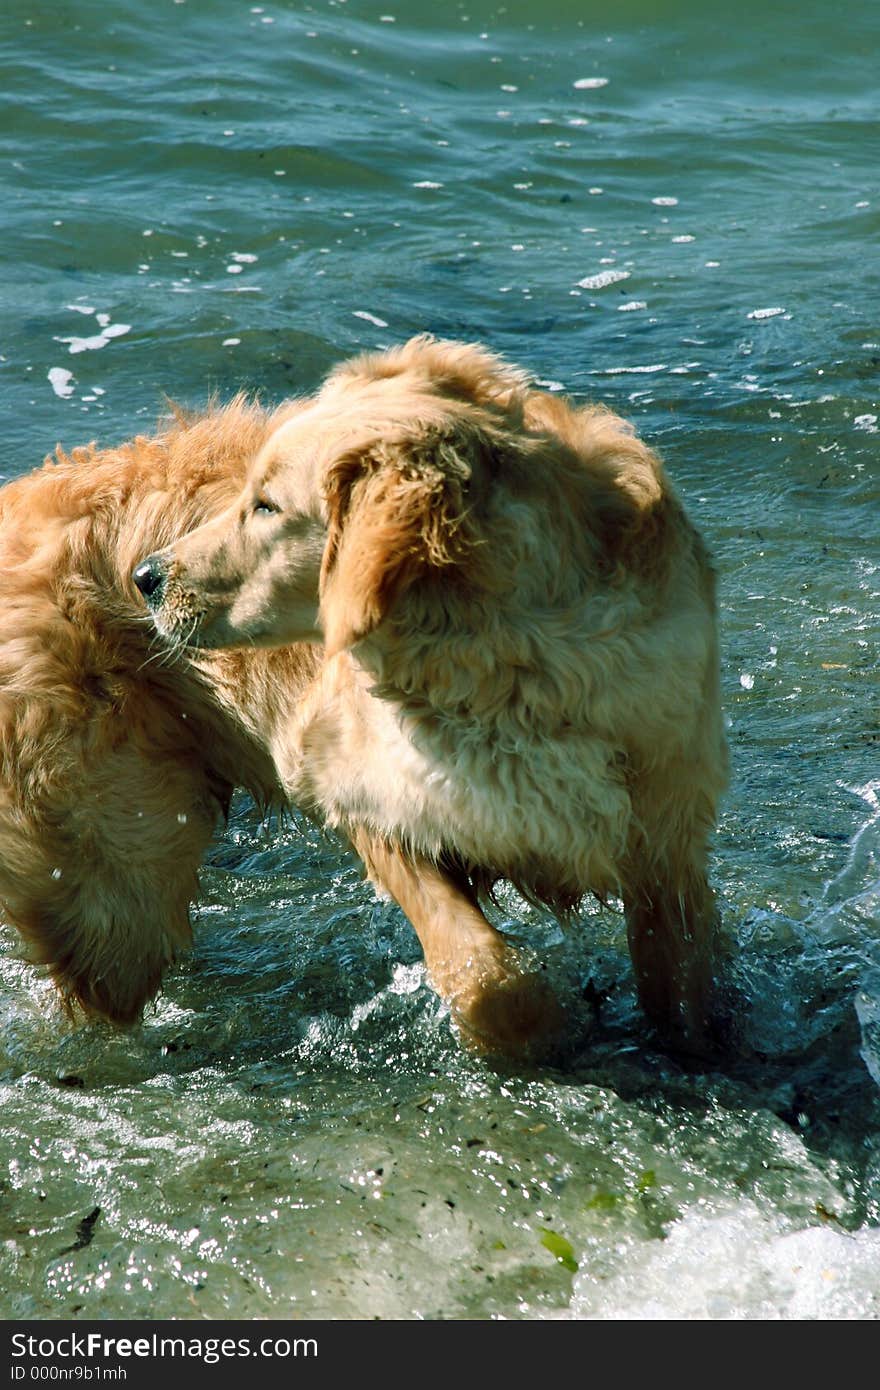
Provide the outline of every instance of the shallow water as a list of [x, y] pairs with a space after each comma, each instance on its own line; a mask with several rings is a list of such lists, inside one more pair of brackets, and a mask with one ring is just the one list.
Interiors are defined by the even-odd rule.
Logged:
[[714, 871], [730, 945], [725, 975], [740, 997], [739, 1044], [723, 1066], [687, 1069], [656, 1049], [637, 1012], [622, 923], [612, 911], [590, 912], [569, 939], [511, 898], [502, 919], [540, 948], [583, 1017], [584, 1044], [565, 1071], [498, 1071], [463, 1053], [424, 977], [415, 936], [395, 908], [376, 903], [351, 860], [309, 826], [261, 827], [244, 799], [208, 857], [196, 947], [135, 1032], [69, 1028], [6, 928], [0, 928], [0, 1317], [875, 1318], [880, 1314], [880, 776], [878, 764], [878, 237], [877, 6], [855, 0], [839, 27], [829, 7], [740, 6], [732, 28], [709, 6], [586, 3], [424, 6], [366, 3], [37, 5], [11, 0], [3, 17], [5, 328], [1, 352], [6, 477], [32, 468], [55, 443], [114, 442], [153, 424], [166, 393], [191, 404], [247, 386], [271, 400], [309, 389], [338, 357], [423, 331], [488, 340], [554, 388], [610, 402], [659, 448], [718, 560], [733, 778], [718, 833]]

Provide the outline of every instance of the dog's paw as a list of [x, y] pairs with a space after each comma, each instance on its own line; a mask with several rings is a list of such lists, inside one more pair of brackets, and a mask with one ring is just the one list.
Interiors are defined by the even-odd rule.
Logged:
[[460, 993], [451, 1003], [452, 1015], [464, 1043], [474, 1050], [487, 1055], [534, 1063], [556, 1059], [565, 1052], [569, 1032], [566, 1014], [557, 996], [540, 974], [509, 973], [482, 983], [470, 993]]

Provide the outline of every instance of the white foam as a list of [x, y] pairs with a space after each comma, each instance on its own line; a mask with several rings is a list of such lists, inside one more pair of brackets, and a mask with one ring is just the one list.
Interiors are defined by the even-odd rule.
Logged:
[[47, 375], [53, 390], [58, 397], [65, 398], [70, 396], [74, 393], [74, 388], [71, 383], [73, 379], [73, 373], [63, 368], [55, 367], [50, 369]]
[[592, 276], [588, 276], [578, 281], [577, 285], [582, 288], [589, 289], [600, 289], [629, 278], [631, 272], [624, 270], [610, 269], [598, 273]]
[[388, 322], [366, 311], [360, 310], [351, 311], [354, 316], [364, 320], [380, 328], [388, 328]]
[[607, 368], [598, 373], [589, 373], [592, 374], [606, 375], [643, 374], [651, 374], [667, 370], [667, 364], [661, 364], [615, 367]]
[[692, 1210], [670, 1228], [665, 1240], [629, 1243], [611, 1277], [591, 1276], [586, 1260], [575, 1279], [571, 1311], [572, 1317], [617, 1320], [826, 1320], [880, 1318], [880, 1230], [865, 1228], [851, 1235], [832, 1225], [814, 1225], [798, 1231], [787, 1230], [782, 1218], [765, 1215], [753, 1202], [745, 1201], [732, 1209], [709, 1212]]
[[102, 334], [89, 337], [81, 337], [63, 338], [58, 340], [68, 344], [68, 349], [71, 354], [76, 354], [84, 351], [101, 349], [109, 340]]
[[609, 79], [601, 77], [578, 78], [573, 84], [575, 89], [584, 90], [589, 90], [598, 89], [608, 85]]
[[[84, 337], [63, 337], [55, 340], [68, 344], [68, 349], [71, 354], [77, 354], [84, 351], [99, 350], [108, 344], [113, 338], [121, 336], [131, 331], [131, 325], [106, 323], [100, 334]], [[109, 316], [101, 314], [100, 318], [106, 320]]]

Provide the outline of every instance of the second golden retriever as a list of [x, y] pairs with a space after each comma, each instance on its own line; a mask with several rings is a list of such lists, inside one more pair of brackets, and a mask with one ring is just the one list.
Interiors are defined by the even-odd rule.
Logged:
[[196, 894], [201, 858], [235, 785], [247, 786], [264, 804], [283, 797], [265, 740], [273, 715], [305, 688], [320, 663], [311, 647], [252, 654], [217, 653], [198, 661], [168, 661], [129, 576], [143, 550], [166, 544], [228, 505], [244, 484], [247, 463], [280, 420], [239, 401], [195, 421], [178, 420], [154, 438], [138, 438], [116, 449], [81, 448], [0, 489], [0, 900], [5, 918], [19, 929], [34, 959], [47, 965], [65, 999], [114, 1022], [131, 1023], [157, 990], [166, 967], [190, 938], [189, 910]]
[[614, 414], [529, 389], [522, 373], [482, 348], [424, 338], [338, 367], [314, 397], [291, 405], [256, 451], [239, 493], [202, 526], [143, 557], [132, 574], [169, 649], [192, 654], [318, 644], [312, 680], [296, 680], [284, 709], [259, 729], [287, 797], [344, 833], [360, 852], [374, 881], [397, 899], [418, 932], [431, 976], [466, 1031], [485, 1045], [519, 1049], [562, 1025], [553, 1002], [485, 917], [479, 903], [498, 879], [509, 879], [527, 898], [567, 915], [588, 894], [623, 900], [639, 995], [650, 1020], [676, 1045], [700, 1048], [710, 1029], [716, 913], [707, 877], [707, 845], [727, 767], [720, 708], [713, 572], [705, 550], [654, 454]]

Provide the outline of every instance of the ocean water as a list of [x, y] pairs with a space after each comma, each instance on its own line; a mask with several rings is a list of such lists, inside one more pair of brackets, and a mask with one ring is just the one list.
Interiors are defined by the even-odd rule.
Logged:
[[719, 565], [724, 694], [734, 768], [713, 859], [728, 945], [724, 973], [740, 996], [739, 1040], [723, 1062], [687, 1066], [658, 1050], [637, 1012], [621, 917], [597, 908], [569, 936], [510, 897], [500, 919], [544, 953], [561, 988], [581, 998], [586, 1040], [566, 1070], [493, 1068], [463, 1051], [425, 977], [415, 936], [396, 908], [376, 901], [341, 848], [306, 825], [262, 825], [244, 798], [207, 858], [195, 948], [133, 1032], [68, 1025], [7, 927], [0, 927], [0, 1317], [15, 1318], [876, 1319], [880, 1313], [880, 785], [877, 662], [880, 574], [877, 59], [880, 11], [874, 3], [738, 5], [735, 16], [692, 0], [424, 5], [400, 0], [294, 3], [7, 0], [0, 22], [3, 302], [0, 356], [5, 479], [34, 467], [56, 443], [116, 442], [155, 423], [167, 395], [191, 405], [247, 387], [272, 402], [311, 389], [337, 358], [425, 331], [488, 341], [551, 387], [618, 408], [661, 453]]

